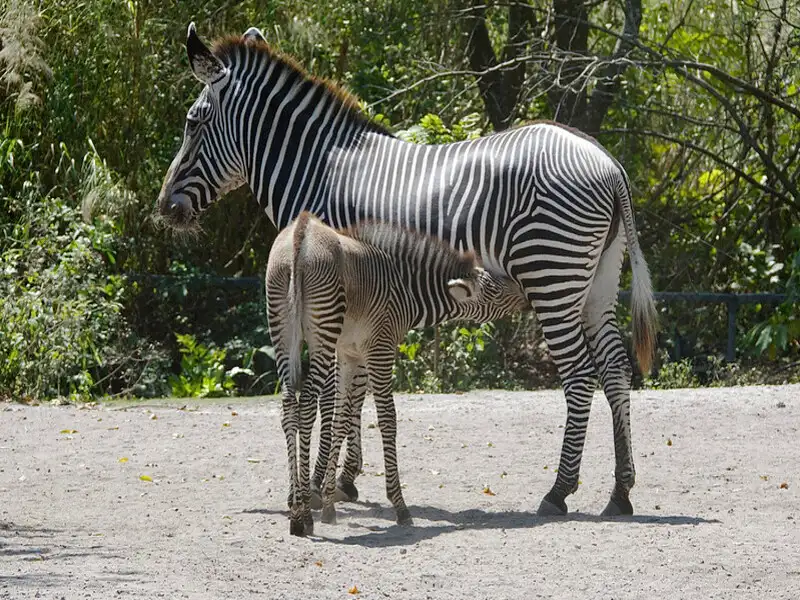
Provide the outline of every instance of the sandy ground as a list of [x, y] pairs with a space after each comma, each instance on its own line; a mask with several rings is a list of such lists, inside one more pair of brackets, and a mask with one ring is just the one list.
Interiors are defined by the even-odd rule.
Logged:
[[340, 506], [338, 525], [315, 524], [318, 537], [300, 539], [288, 536], [284, 448], [277, 401], [268, 399], [162, 405], [84, 408], [0, 404], [0, 598], [364, 598], [530, 599], [535, 598], [779, 598], [800, 599], [800, 386], [636, 392], [633, 399], [634, 441], [638, 480], [632, 496], [637, 516], [614, 520], [598, 519], [612, 487], [613, 458], [610, 413], [602, 395], [596, 396], [578, 493], [570, 498], [570, 517], [541, 520], [534, 515], [540, 499], [553, 482], [566, 406], [559, 392], [522, 393], [484, 392], [446, 396], [399, 397], [401, 474], [415, 527], [399, 528], [384, 494], [379, 437], [371, 402], [365, 411], [365, 473], [358, 479], [363, 502]]

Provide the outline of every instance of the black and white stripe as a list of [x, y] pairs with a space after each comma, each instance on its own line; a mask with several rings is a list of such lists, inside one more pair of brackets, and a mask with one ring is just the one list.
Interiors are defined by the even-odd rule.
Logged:
[[655, 312], [648, 270], [637, 241], [627, 177], [620, 164], [593, 140], [557, 124], [538, 123], [474, 140], [439, 146], [420, 146], [400, 141], [366, 119], [350, 98], [271, 51], [256, 32], [218, 43], [213, 52], [205, 48], [191, 27], [187, 44], [194, 74], [207, 84], [198, 102], [212, 111], [192, 135], [188, 135], [165, 180], [160, 199], [161, 213], [174, 226], [190, 226], [204, 207], [232, 182], [246, 181], [275, 225], [283, 229], [305, 209], [332, 226], [345, 227], [366, 218], [381, 220], [439, 237], [457, 249], [474, 251], [489, 271], [510, 276], [520, 284], [539, 318], [548, 347], [562, 379], [568, 410], [561, 459], [555, 484], [539, 506], [542, 514], [566, 512], [565, 497], [576, 489], [591, 400], [598, 372], [613, 414], [616, 457], [616, 484], [605, 514], [630, 513], [629, 491], [634, 483], [629, 414], [630, 366], [615, 320], [615, 306], [626, 239], [633, 269], [633, 334], [636, 353], [643, 370], [648, 370], [654, 343]]

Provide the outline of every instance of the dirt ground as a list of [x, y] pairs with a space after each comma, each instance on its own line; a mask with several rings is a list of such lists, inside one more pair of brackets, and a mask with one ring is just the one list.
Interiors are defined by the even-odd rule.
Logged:
[[358, 481], [363, 503], [340, 505], [338, 525], [315, 524], [318, 537], [299, 539], [288, 535], [284, 444], [276, 399], [176, 403], [86, 408], [0, 404], [0, 598], [108, 599], [113, 598], [399, 598], [507, 599], [560, 598], [765, 598], [800, 599], [800, 386], [636, 392], [633, 398], [633, 431], [638, 480], [632, 496], [637, 516], [612, 520], [598, 518], [612, 488], [613, 450], [609, 408], [601, 395], [596, 396], [578, 493], [569, 498], [570, 516], [540, 520], [534, 512], [553, 482], [566, 407], [560, 392], [514, 393], [487, 391], [461, 395], [399, 396], [399, 456], [405, 497], [416, 523], [412, 528], [398, 527], [384, 492], [380, 440], [371, 401], [365, 409], [365, 471]]

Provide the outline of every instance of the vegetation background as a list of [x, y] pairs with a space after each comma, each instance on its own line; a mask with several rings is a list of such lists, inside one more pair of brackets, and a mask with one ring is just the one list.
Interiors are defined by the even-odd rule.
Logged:
[[[364, 109], [404, 138], [423, 143], [439, 143], [477, 136], [537, 119], [555, 119], [594, 134], [626, 167], [632, 179], [639, 231], [657, 290], [786, 293], [788, 299], [779, 306], [748, 305], [738, 312], [738, 363], [722, 361], [726, 327], [725, 305], [661, 304], [660, 363], [655, 372], [637, 376], [637, 384], [664, 386], [800, 380], [800, 108], [800, 5], [790, 0], [340, 0], [334, 3], [293, 0], [228, 1], [0, 0], [0, 397], [32, 400], [113, 395], [204, 395], [272, 393], [276, 380], [261, 291], [224, 280], [219, 276], [261, 276], [275, 232], [244, 189], [229, 195], [208, 212], [198, 239], [179, 238], [155, 225], [152, 216], [158, 189], [181, 136], [185, 113], [200, 89], [188, 70], [184, 47], [186, 26], [193, 19], [206, 39], [259, 26], [273, 46], [293, 55], [313, 73], [337, 79], [363, 100]], [[519, 317], [490, 325], [455, 324], [409, 334], [397, 358], [396, 385], [401, 390], [455, 390], [478, 386], [516, 388], [557, 384], [532, 318]]]

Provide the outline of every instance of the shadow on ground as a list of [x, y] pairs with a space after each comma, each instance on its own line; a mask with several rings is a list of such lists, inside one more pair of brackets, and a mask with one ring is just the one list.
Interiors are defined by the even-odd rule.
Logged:
[[[380, 504], [360, 502], [337, 506], [338, 516], [353, 519], [381, 519], [391, 522], [385, 526], [365, 526], [350, 521], [339, 525], [366, 532], [339, 539], [317, 536], [318, 541], [344, 545], [358, 545], [366, 547], [386, 547], [411, 545], [446, 534], [463, 530], [491, 530], [524, 529], [567, 522], [612, 523], [622, 525], [693, 526], [720, 523], [720, 520], [682, 515], [641, 515], [606, 517], [577, 512], [555, 517], [541, 517], [531, 511], [507, 511], [497, 512], [475, 509], [453, 512], [441, 508], [423, 505], [409, 507], [415, 522], [414, 526], [400, 526], [394, 523], [394, 508]], [[263, 514], [286, 517], [288, 527], [288, 510], [252, 509], [242, 512], [246, 514]], [[319, 523], [319, 513], [315, 513], [315, 521]], [[427, 520], [433, 525], [423, 524]]]

